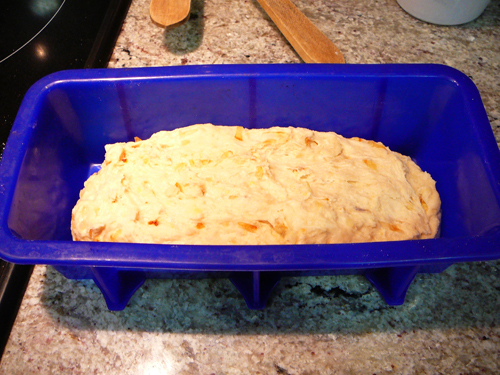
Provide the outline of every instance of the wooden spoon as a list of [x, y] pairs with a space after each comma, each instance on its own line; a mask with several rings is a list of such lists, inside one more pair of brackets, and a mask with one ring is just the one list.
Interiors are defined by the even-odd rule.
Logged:
[[307, 63], [345, 63], [345, 59], [340, 51], [311, 21], [289, 0], [258, 0], [259, 3], [293, 47], [302, 59]]
[[189, 18], [191, 5], [191, 0], [151, 0], [150, 7], [150, 15], [152, 20], [157, 24], [164, 27], [175, 26], [185, 22]]

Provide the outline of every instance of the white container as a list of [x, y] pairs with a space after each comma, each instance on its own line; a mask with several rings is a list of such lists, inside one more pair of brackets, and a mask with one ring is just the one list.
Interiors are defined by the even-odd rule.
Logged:
[[407, 12], [418, 19], [431, 23], [442, 25], [456, 25], [466, 23], [475, 19], [481, 15], [491, 0], [397, 0], [398, 4]]

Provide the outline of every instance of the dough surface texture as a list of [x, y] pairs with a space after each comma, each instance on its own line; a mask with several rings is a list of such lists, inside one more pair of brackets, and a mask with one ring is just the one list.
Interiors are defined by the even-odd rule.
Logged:
[[198, 124], [170, 131], [161, 131], [144, 140], [106, 145], [106, 155], [100, 171], [89, 177], [72, 214], [71, 229], [74, 240], [171, 244], [229, 245], [234, 244], [314, 244], [389, 241], [432, 238], [437, 235], [440, 221], [440, 198], [433, 179], [408, 157], [392, 151], [380, 143], [358, 138], [345, 138], [333, 132], [319, 132], [303, 128], [277, 127], [266, 129], [247, 129], [237, 126], [218, 126], [210, 124]]

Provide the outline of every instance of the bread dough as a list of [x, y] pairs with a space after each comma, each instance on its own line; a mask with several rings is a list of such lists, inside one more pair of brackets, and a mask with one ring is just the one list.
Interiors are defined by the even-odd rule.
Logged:
[[198, 124], [170, 131], [160, 131], [147, 140], [107, 145], [105, 159], [99, 172], [89, 177], [72, 214], [71, 230], [74, 240], [174, 244], [226, 245], [231, 244], [315, 244], [405, 240], [436, 237], [440, 218], [440, 199], [433, 179], [408, 157], [392, 151], [380, 143], [358, 138], [345, 138], [333, 132], [319, 132], [304, 128], [276, 127], [265, 129], [247, 129], [237, 126], [218, 126], [210, 124]]

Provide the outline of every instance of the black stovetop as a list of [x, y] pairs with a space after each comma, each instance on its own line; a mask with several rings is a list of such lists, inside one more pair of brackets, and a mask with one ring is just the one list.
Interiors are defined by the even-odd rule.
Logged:
[[[85, 68], [97, 68], [106, 67], [131, 0], [8, 0], [3, 2], [0, 14], [0, 141], [3, 148], [24, 95], [31, 85], [44, 76], [59, 70]], [[0, 260], [0, 357], [3, 352], [32, 271], [32, 265], [14, 265]]]

